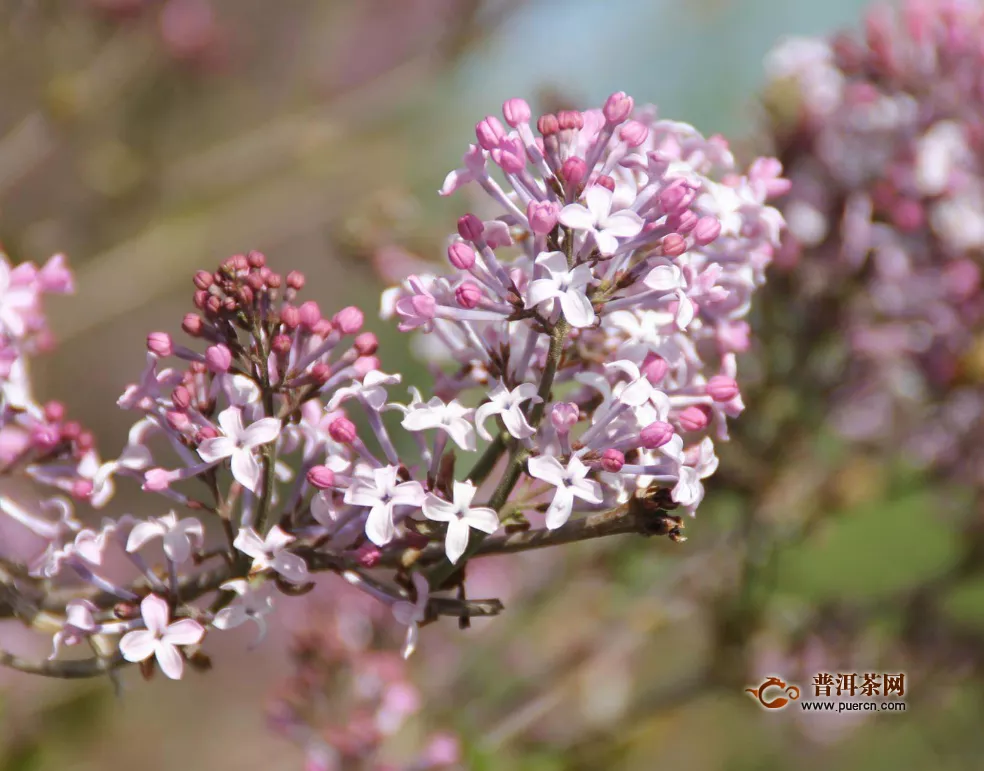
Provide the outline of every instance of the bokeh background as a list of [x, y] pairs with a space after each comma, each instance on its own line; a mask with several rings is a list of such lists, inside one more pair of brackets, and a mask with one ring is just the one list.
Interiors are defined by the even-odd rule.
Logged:
[[[438, 261], [445, 236], [469, 203], [465, 195], [441, 200], [435, 192], [471, 139], [473, 123], [518, 94], [540, 107], [597, 105], [615, 89], [658, 104], [662, 115], [751, 141], [762, 118], [757, 102], [766, 51], [784, 34], [821, 34], [860, 23], [862, 0], [320, 0], [4, 0], [0, 5], [0, 238], [13, 260], [40, 259], [64, 251], [77, 272], [78, 294], [50, 303], [59, 349], [37, 363], [41, 396], [61, 398], [96, 433], [107, 457], [124, 443], [128, 421], [114, 401], [142, 367], [147, 330], [177, 331], [189, 300], [191, 273], [238, 251], [261, 249], [277, 270], [301, 269], [321, 307], [378, 307], [378, 256], [402, 250]], [[450, 623], [426, 628], [412, 669], [425, 701], [391, 751], [426, 730], [448, 730], [461, 737], [467, 769], [550, 771], [564, 769], [973, 769], [982, 768], [981, 693], [974, 679], [984, 647], [984, 583], [960, 550], [970, 498], [965, 491], [940, 487], [898, 458], [850, 450], [808, 415], [795, 439], [756, 430], [757, 410], [795, 397], [766, 382], [749, 397], [749, 409], [685, 543], [622, 540], [488, 563], [471, 577], [473, 596], [503, 596], [508, 613], [459, 633]], [[266, 727], [265, 704], [289, 669], [286, 630], [251, 652], [234, 634], [210, 673], [143, 687], [131, 671], [119, 696], [108, 683], [64, 684], [0, 672], [0, 771], [83, 769], [301, 769], [302, 751]], [[791, 710], [766, 715], [742, 690], [775, 672], [806, 687], [815, 672], [906, 672], [907, 714], [813, 718]], [[425, 378], [391, 327], [369, 320], [382, 341], [385, 370]], [[288, 630], [318, 621], [301, 600], [287, 614]], [[111, 510], [129, 511], [141, 501], [124, 483]]]

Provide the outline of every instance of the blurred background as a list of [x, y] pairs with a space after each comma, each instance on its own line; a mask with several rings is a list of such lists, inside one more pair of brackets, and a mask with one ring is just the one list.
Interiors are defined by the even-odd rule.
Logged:
[[[511, 96], [525, 96], [536, 107], [599, 105], [615, 89], [659, 106], [662, 115], [740, 140], [755, 134], [764, 55], [783, 34], [821, 34], [860, 23], [862, 0], [358, 0], [74, 0], [4, 0], [0, 5], [0, 239], [15, 262], [65, 252], [77, 273], [78, 293], [50, 304], [58, 349], [37, 362], [41, 397], [58, 397], [97, 434], [105, 458], [122, 447], [130, 418], [114, 401], [141, 369], [148, 330], [177, 332], [191, 295], [190, 275], [233, 253], [258, 248], [277, 271], [304, 270], [311, 294], [325, 310], [351, 304], [378, 309], [377, 255], [400, 249], [437, 261], [456, 218], [470, 206], [466, 194], [441, 200], [435, 192], [473, 137], [473, 124]], [[967, 568], [960, 546], [969, 495], [939, 487], [895, 458], [845, 449], [818, 421], [805, 420], [793, 442], [741, 427], [684, 542], [621, 540], [483, 563], [470, 577], [472, 596], [502, 596], [508, 613], [458, 634], [451, 623], [426, 628], [411, 670], [423, 702], [394, 743], [395, 757], [423, 731], [448, 731], [460, 738], [465, 769], [549, 771], [564, 769], [981, 768], [981, 694], [972, 677], [980, 667], [984, 582]], [[320, 623], [314, 600], [299, 600], [285, 612], [286, 629], [252, 652], [235, 634], [209, 674], [140, 687], [131, 671], [120, 699], [108, 683], [64, 684], [0, 672], [0, 769], [303, 769], [304, 751], [267, 727], [267, 704], [290, 669], [291, 632]], [[743, 690], [774, 673], [805, 688], [817, 672], [906, 672], [907, 714], [805, 716], [799, 709], [763, 712]], [[381, 338], [384, 370], [424, 374], [392, 327], [369, 321]], [[789, 395], [764, 387], [750, 394], [742, 424], [754, 423], [759, 405]], [[124, 483], [111, 511], [128, 511], [141, 500]]]

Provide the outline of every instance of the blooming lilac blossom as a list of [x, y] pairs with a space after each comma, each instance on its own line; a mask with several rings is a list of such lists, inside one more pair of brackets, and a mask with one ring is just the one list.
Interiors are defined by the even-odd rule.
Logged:
[[137, 551], [150, 541], [158, 537], [162, 539], [164, 552], [168, 559], [176, 563], [183, 563], [191, 557], [194, 548], [200, 548], [204, 541], [204, 527], [199, 520], [192, 518], [179, 519], [173, 511], [161, 517], [136, 524], [130, 532], [126, 546], [128, 552]]
[[126, 661], [139, 662], [155, 657], [162, 672], [170, 679], [180, 679], [183, 673], [184, 661], [179, 646], [197, 645], [204, 638], [205, 630], [199, 622], [189, 618], [185, 618], [170, 622], [170, 614], [166, 600], [152, 594], [143, 599], [140, 606], [142, 621], [146, 628], [129, 632], [123, 636], [119, 643], [121, 652]]
[[303, 583], [309, 579], [308, 569], [303, 559], [285, 548], [296, 539], [276, 525], [267, 533], [266, 538], [261, 538], [255, 531], [247, 527], [240, 528], [233, 546], [254, 560], [250, 573], [256, 573], [266, 570], [273, 570], [294, 583]]
[[280, 431], [280, 421], [271, 417], [262, 419], [244, 428], [242, 417], [242, 409], [232, 405], [218, 415], [218, 421], [224, 435], [205, 439], [198, 448], [199, 455], [207, 462], [217, 462], [227, 458], [231, 460], [232, 474], [239, 483], [252, 492], [256, 492], [260, 479], [261, 469], [252, 450], [277, 439]]
[[494, 533], [499, 527], [498, 515], [493, 509], [486, 507], [472, 507], [471, 504], [477, 491], [472, 483], [455, 481], [453, 485], [453, 500], [449, 502], [432, 494], [428, 494], [422, 505], [423, 514], [430, 520], [447, 523], [447, 532], [445, 542], [446, 555], [451, 563], [456, 563], [467, 547], [470, 527], [488, 534]]

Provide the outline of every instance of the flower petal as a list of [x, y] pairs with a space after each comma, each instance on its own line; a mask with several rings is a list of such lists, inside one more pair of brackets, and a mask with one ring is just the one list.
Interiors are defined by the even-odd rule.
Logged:
[[478, 507], [469, 510], [465, 520], [469, 526], [487, 534], [491, 534], [498, 530], [500, 523], [498, 516], [494, 509], [486, 507]]
[[372, 507], [366, 521], [365, 532], [370, 541], [378, 546], [383, 546], [392, 541], [396, 534], [396, 529], [392, 517], [392, 508], [389, 504], [379, 503]]
[[177, 621], [168, 626], [161, 638], [162, 643], [174, 645], [194, 645], [200, 642], [204, 636], [205, 630], [203, 626], [198, 622], [189, 618], [185, 618]]
[[501, 406], [494, 402], [486, 402], [477, 408], [475, 415], [475, 424], [478, 435], [487, 441], [492, 441], [492, 436], [486, 429], [484, 424], [489, 417], [499, 414], [502, 410]]
[[456, 505], [442, 499], [429, 492], [423, 504], [422, 509], [425, 517], [433, 521], [444, 522], [449, 522], [456, 519], [458, 508]]
[[470, 530], [468, 525], [464, 520], [454, 519], [448, 523], [445, 545], [446, 554], [448, 559], [452, 564], [456, 563], [464, 553], [468, 545]]
[[306, 563], [303, 558], [295, 554], [288, 552], [282, 552], [277, 554], [273, 562], [273, 568], [282, 576], [286, 578], [293, 583], [300, 584], [308, 582], [311, 577]]
[[244, 432], [241, 409], [235, 406], [231, 406], [219, 413], [217, 420], [225, 436], [236, 441], [240, 439]]
[[560, 211], [558, 219], [565, 226], [577, 230], [591, 230], [595, 227], [596, 221], [594, 215], [584, 206], [580, 204], [569, 204]]
[[556, 457], [542, 455], [529, 459], [527, 463], [529, 475], [555, 486], [562, 485], [564, 481], [565, 474], [565, 470]]
[[564, 487], [558, 487], [546, 513], [545, 523], [547, 528], [552, 530], [560, 527], [568, 521], [573, 507], [573, 495], [569, 489]]
[[239, 448], [232, 454], [231, 467], [233, 477], [245, 488], [255, 493], [259, 484], [261, 473], [261, 469], [251, 450]]
[[126, 661], [133, 662], [143, 661], [153, 655], [157, 646], [157, 638], [155, 634], [147, 630], [135, 630], [124, 635], [119, 644], [120, 653]]
[[552, 279], [539, 279], [531, 282], [527, 289], [527, 296], [525, 304], [525, 308], [532, 308], [547, 300], [559, 296], [561, 292], [556, 282]]
[[126, 546], [126, 551], [131, 553], [140, 549], [151, 540], [164, 534], [165, 530], [163, 526], [157, 521], [145, 521], [137, 524], [131, 531], [128, 538]]
[[621, 237], [632, 237], [638, 235], [642, 230], [644, 223], [641, 217], [631, 210], [621, 210], [609, 215], [602, 224], [604, 231], [612, 236]]
[[502, 412], [501, 417], [506, 428], [510, 435], [516, 438], [521, 439], [531, 436], [535, 433], [534, 429], [530, 426], [520, 408], [517, 406]]
[[571, 325], [576, 328], [582, 328], [590, 326], [594, 323], [596, 316], [592, 305], [586, 295], [579, 291], [571, 289], [560, 295], [560, 301], [564, 316]]
[[276, 418], [268, 417], [257, 421], [249, 426], [244, 432], [242, 436], [242, 444], [246, 447], [256, 447], [273, 441], [279, 436], [282, 426], [281, 421]]
[[141, 602], [141, 616], [147, 629], [156, 635], [162, 634], [168, 625], [169, 615], [169, 607], [167, 602], [162, 598], [153, 594], [149, 594]]
[[183, 668], [184, 662], [181, 654], [174, 645], [161, 643], [157, 645], [156, 656], [158, 665], [163, 674], [169, 678], [175, 680], [181, 679], [183, 672]]
[[201, 458], [207, 462], [215, 462], [232, 456], [237, 448], [236, 442], [228, 437], [221, 436], [207, 439], [201, 442], [198, 448], [198, 453]]

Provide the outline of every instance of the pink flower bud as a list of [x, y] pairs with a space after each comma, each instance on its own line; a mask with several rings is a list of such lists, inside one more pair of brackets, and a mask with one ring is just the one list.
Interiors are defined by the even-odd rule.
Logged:
[[44, 416], [47, 421], [52, 422], [59, 422], [64, 419], [66, 412], [64, 405], [60, 402], [52, 400], [46, 403], [43, 408]]
[[356, 550], [356, 559], [362, 567], [371, 568], [378, 564], [382, 556], [382, 552], [376, 545], [369, 543], [365, 543]]
[[202, 333], [204, 323], [200, 316], [194, 313], [189, 313], [184, 316], [182, 323], [182, 330], [191, 337], [199, 337]]
[[663, 211], [669, 214], [677, 213], [688, 206], [689, 188], [683, 180], [678, 179], [671, 183], [659, 193], [658, 198]]
[[286, 277], [287, 286], [291, 289], [299, 291], [304, 287], [306, 280], [304, 274], [298, 271], [290, 271]]
[[630, 147], [634, 148], [643, 144], [649, 136], [649, 128], [644, 124], [635, 120], [631, 120], [621, 127], [619, 131], [619, 138]]
[[297, 307], [290, 305], [285, 305], [281, 311], [281, 322], [286, 329], [290, 331], [294, 330], [299, 326], [301, 317], [299, 309]]
[[256, 269], [263, 268], [266, 264], [266, 259], [264, 254], [255, 250], [251, 250], [247, 256], [247, 262], [250, 267]]
[[381, 369], [381, 362], [379, 358], [375, 356], [361, 356], [355, 360], [353, 366], [357, 378], [361, 379], [365, 377], [369, 372]]
[[561, 174], [565, 182], [571, 186], [577, 186], [586, 178], [588, 170], [585, 162], [581, 157], [573, 156], [566, 160], [561, 168]]
[[624, 465], [625, 461], [624, 454], [620, 451], [612, 448], [608, 448], [603, 452], [601, 460], [601, 465], [604, 470], [611, 473], [618, 473]]
[[271, 348], [273, 352], [281, 356], [288, 355], [292, 347], [292, 341], [290, 337], [286, 335], [281, 334], [274, 336], [271, 342]]
[[620, 123], [627, 119], [632, 112], [634, 105], [634, 100], [624, 92], [618, 91], [609, 96], [603, 108], [603, 114], [608, 124], [612, 125]]
[[640, 443], [642, 447], [652, 450], [660, 447], [668, 443], [674, 434], [674, 429], [672, 425], [663, 421], [657, 421], [642, 429], [640, 433]]
[[578, 406], [574, 403], [568, 403], [560, 402], [553, 405], [550, 414], [550, 419], [552, 424], [557, 431], [562, 434], [568, 433], [573, 426], [577, 423], [580, 415]]
[[163, 468], [154, 468], [146, 471], [144, 475], [143, 490], [158, 492], [167, 489], [172, 479], [172, 473]]
[[64, 440], [69, 441], [73, 441], [78, 438], [82, 431], [81, 424], [76, 421], [71, 421], [64, 423], [61, 427], [61, 435]]
[[716, 240], [720, 234], [721, 230], [721, 224], [717, 217], [711, 216], [704, 216], [698, 220], [693, 231], [695, 243], [699, 246], [704, 246]]
[[317, 362], [309, 369], [308, 374], [312, 382], [313, 382], [317, 385], [324, 385], [329, 379], [331, 375], [331, 368], [326, 362]]
[[174, 410], [170, 410], [165, 413], [165, 418], [169, 426], [173, 429], [180, 432], [183, 431], [191, 425], [191, 421], [188, 415], [184, 412]]
[[147, 347], [150, 352], [159, 357], [167, 357], [173, 354], [173, 344], [170, 335], [164, 332], [153, 332], [147, 335]]
[[579, 130], [583, 128], [584, 122], [583, 114], [579, 111], [575, 110], [564, 110], [557, 113], [558, 126], [560, 130], [565, 131]]
[[452, 266], [460, 270], [470, 270], [476, 261], [476, 255], [474, 250], [467, 244], [461, 241], [454, 241], [448, 248], [448, 259]]
[[322, 316], [319, 306], [315, 301], [306, 301], [298, 309], [299, 312], [300, 326], [307, 331], [312, 331], [315, 325], [321, 320]]
[[455, 296], [456, 300], [461, 307], [468, 309], [473, 309], [478, 305], [482, 298], [482, 290], [474, 281], [465, 281], [455, 289]]
[[530, 227], [533, 233], [541, 235], [549, 234], [553, 230], [557, 223], [560, 209], [556, 202], [546, 201], [541, 202], [537, 201], [532, 201], [528, 204], [527, 211], [527, 216]]
[[282, 276], [278, 273], [271, 272], [263, 276], [267, 287], [271, 289], [278, 289], [282, 286], [283, 280]]
[[493, 116], [488, 116], [476, 124], [475, 131], [479, 145], [485, 150], [490, 151], [497, 147], [506, 134], [504, 128], [499, 120]]
[[653, 353], [648, 353], [641, 366], [641, 372], [651, 384], [656, 385], [663, 379], [669, 369], [669, 365], [663, 357]]
[[595, 180], [595, 184], [605, 188], [612, 192], [615, 190], [615, 181], [610, 175], [599, 175]]
[[265, 286], [265, 278], [258, 272], [252, 272], [247, 276], [246, 283], [255, 293], [263, 290]]
[[528, 103], [524, 100], [520, 98], [509, 98], [503, 105], [503, 114], [507, 123], [514, 128], [529, 121], [531, 117], [531, 109]]
[[91, 431], [84, 431], [79, 434], [75, 443], [77, 450], [84, 453], [94, 448], [95, 444], [95, 438]]
[[472, 242], [476, 242], [481, 238], [484, 231], [484, 224], [476, 215], [469, 213], [458, 219], [458, 232], [461, 237]]
[[179, 409], [185, 410], [190, 406], [192, 398], [189, 389], [182, 385], [178, 385], [172, 392], [171, 399], [174, 406]]
[[740, 393], [739, 388], [736, 382], [733, 378], [722, 375], [715, 375], [709, 379], [706, 385], [706, 392], [715, 402], [727, 402], [732, 400]]
[[335, 482], [335, 476], [333, 471], [326, 466], [322, 465], [316, 465], [307, 472], [306, 478], [309, 484], [318, 489], [327, 489], [332, 487]]
[[199, 442], [218, 437], [219, 433], [218, 429], [211, 425], [200, 427], [196, 436], [196, 441]]
[[199, 290], [207, 290], [214, 282], [213, 275], [207, 271], [199, 270], [196, 273], [193, 279], [194, 286]]
[[61, 439], [61, 433], [58, 426], [41, 423], [36, 423], [31, 430], [31, 444], [35, 447], [45, 451], [50, 449], [57, 445]]
[[683, 409], [678, 415], [677, 418], [682, 429], [686, 431], [699, 431], [706, 427], [709, 422], [710, 416], [709, 411], [704, 405], [693, 405]]
[[79, 500], [85, 500], [91, 496], [94, 486], [92, 481], [87, 479], [77, 479], [72, 483], [70, 494], [75, 498]]
[[670, 233], [662, 238], [661, 244], [664, 255], [674, 257], [682, 254], [686, 251], [687, 247], [685, 238], [677, 233]]
[[512, 140], [508, 138], [504, 138], [496, 149], [491, 152], [493, 161], [499, 165], [507, 174], [519, 174], [526, 168], [526, 151], [520, 139]]
[[353, 422], [344, 417], [338, 417], [329, 425], [328, 430], [330, 437], [335, 441], [344, 444], [350, 444], [357, 436], [356, 428]]
[[551, 113], [547, 113], [539, 117], [537, 121], [537, 129], [543, 137], [551, 136], [557, 133], [560, 129], [559, 122], [557, 116]]
[[334, 326], [330, 320], [322, 318], [314, 326], [312, 331], [314, 335], [323, 338], [327, 338], [332, 333]]
[[693, 211], [689, 209], [685, 209], [677, 214], [667, 216], [665, 224], [666, 229], [685, 235], [693, 231], [697, 224], [699, 219], [698, 215]]
[[332, 324], [344, 335], [349, 335], [357, 333], [363, 325], [364, 321], [364, 314], [360, 309], [354, 306], [347, 306], [336, 313], [332, 319]]
[[217, 374], [227, 372], [231, 366], [232, 362], [232, 354], [229, 348], [223, 344], [218, 344], [209, 347], [206, 351], [205, 357], [206, 365], [210, 371]]
[[367, 332], [359, 335], [353, 340], [353, 346], [359, 355], [364, 356], [370, 356], [376, 353], [378, 349], [378, 338], [373, 332]]

